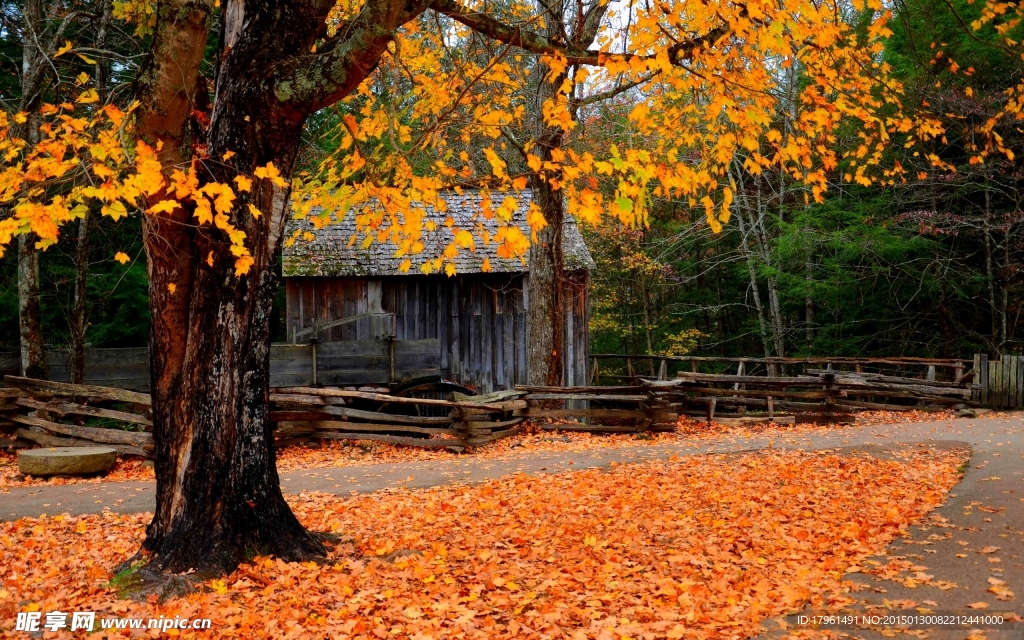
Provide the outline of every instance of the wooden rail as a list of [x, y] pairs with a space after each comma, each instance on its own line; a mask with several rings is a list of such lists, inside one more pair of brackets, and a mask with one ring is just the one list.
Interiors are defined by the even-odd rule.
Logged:
[[[909, 357], [807, 357], [799, 358], [787, 357], [781, 358], [690, 356], [678, 356], [603, 354], [591, 354], [590, 384], [600, 384], [602, 376], [607, 380], [627, 381], [635, 383], [645, 376], [662, 380], [670, 379], [669, 363], [688, 364], [691, 373], [701, 373], [701, 365], [733, 365], [738, 375], [748, 374], [753, 366], [761, 365], [770, 376], [777, 376], [788, 367], [806, 368], [811, 365], [823, 365], [831, 370], [833, 366], [852, 367], [855, 372], [863, 372], [864, 367], [877, 368], [890, 368], [920, 370], [924, 380], [933, 381], [937, 379], [937, 370], [948, 370], [952, 381], [959, 382], [970, 368], [970, 360]], [[618, 360], [623, 362], [622, 370], [612, 373], [607, 370], [602, 374], [601, 361]], [[648, 363], [646, 372], [639, 371], [639, 363]], [[721, 370], [721, 366], [715, 368]]]
[[[450, 399], [409, 398], [380, 393], [327, 388], [290, 387], [273, 389], [270, 397], [275, 439], [281, 446], [314, 438], [377, 441], [425, 447], [446, 447], [458, 450], [482, 445], [520, 432], [527, 403], [522, 392], [508, 391], [482, 396], [462, 396]], [[6, 388], [0, 388], [0, 437], [5, 434], [46, 446], [77, 446], [97, 444], [114, 447], [121, 454], [151, 457], [154, 449], [149, 395], [141, 393], [91, 385], [83, 385], [5, 376]], [[420, 415], [429, 412], [440, 415]]]
[[[560, 420], [563, 422], [543, 424], [541, 428], [548, 430], [635, 433], [646, 431], [674, 431], [679, 415], [673, 398], [652, 386], [645, 384], [640, 385], [609, 387], [600, 386], [578, 387], [516, 386], [516, 390], [524, 393], [528, 406], [523, 415], [535, 420]], [[583, 423], [565, 423], [566, 418], [581, 418]]]

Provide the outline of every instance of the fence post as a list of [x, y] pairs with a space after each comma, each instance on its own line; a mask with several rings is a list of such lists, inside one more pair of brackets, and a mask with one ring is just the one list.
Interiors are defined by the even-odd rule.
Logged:
[[[736, 376], [743, 376], [745, 372], [745, 361], [740, 359], [737, 369]], [[734, 390], [738, 390], [745, 387], [738, 382], [733, 385]]]
[[981, 402], [981, 394], [980, 387], [981, 381], [980, 368], [981, 354], [974, 354], [972, 368], [974, 375], [972, 380], [974, 384], [978, 385], [978, 389], [972, 390], [972, 401], [979, 403]]
[[319, 387], [318, 372], [317, 346], [319, 341], [317, 337], [315, 336], [310, 338], [312, 369], [312, 387]]
[[989, 401], [989, 363], [987, 354], [977, 354], [978, 378], [978, 383], [982, 386], [979, 392], [981, 405], [987, 405]]

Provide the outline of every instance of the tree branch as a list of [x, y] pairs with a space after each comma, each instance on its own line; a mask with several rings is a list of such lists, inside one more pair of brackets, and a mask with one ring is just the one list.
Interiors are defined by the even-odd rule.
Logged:
[[[658, 58], [650, 55], [640, 56], [616, 54], [564, 45], [524, 28], [507, 24], [484, 13], [467, 8], [455, 0], [429, 0], [429, 7], [486, 36], [538, 54], [563, 56], [569, 64], [603, 66], [612, 61], [633, 59], [650, 60]], [[728, 25], [721, 25], [701, 36], [697, 36], [675, 44], [668, 48], [670, 64], [677, 65], [692, 58], [695, 49], [705, 46], [712, 46], [721, 38], [729, 33]], [[745, 6], [741, 6], [741, 14], [746, 14]]]
[[661, 74], [660, 70], [648, 73], [633, 81], [612, 88], [605, 91], [572, 101], [575, 108], [585, 106], [606, 100], [614, 97], [624, 92], [643, 84]]
[[314, 53], [296, 56], [277, 66], [272, 87], [277, 99], [302, 113], [307, 115], [332, 104], [352, 91], [375, 70], [398, 28], [427, 10], [426, 0], [385, 0], [366, 3], [357, 15], [343, 26]]

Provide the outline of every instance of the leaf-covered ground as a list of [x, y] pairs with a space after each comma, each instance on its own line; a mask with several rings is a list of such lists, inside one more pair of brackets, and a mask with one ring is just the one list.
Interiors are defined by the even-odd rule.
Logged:
[[840, 581], [845, 569], [873, 554], [943, 501], [956, 480], [966, 453], [917, 448], [893, 460], [834, 454], [772, 451], [730, 456], [695, 456], [659, 462], [541, 476], [518, 475], [482, 484], [383, 492], [346, 499], [318, 494], [295, 495], [290, 501], [306, 526], [343, 536], [327, 564], [292, 564], [261, 557], [222, 580], [206, 582], [199, 593], [161, 603], [118, 600], [109, 569], [136, 552], [149, 514], [58, 517], [0, 523], [0, 629], [10, 629], [18, 610], [96, 611], [101, 616], [212, 618], [212, 637], [269, 638], [746, 638], [756, 633], [760, 622], [810, 602], [820, 606], [843, 603], [848, 586]]
[[[442, 449], [427, 449], [377, 442], [323, 441], [311, 448], [301, 445], [284, 447], [278, 453], [278, 470], [284, 472], [301, 469], [347, 466], [365, 464], [454, 459], [467, 455], [477, 458], [498, 459], [534, 452], [580, 451], [611, 446], [616, 448], [668, 444], [699, 438], [743, 437], [749, 435], [778, 434], [782, 436], [796, 436], [815, 433], [825, 433], [854, 426], [838, 424], [812, 424], [782, 425], [766, 424], [731, 426], [684, 417], [680, 419], [675, 432], [643, 434], [598, 434], [545, 431], [530, 423], [524, 433], [492, 443], [469, 454], [455, 454]], [[0, 492], [11, 487], [46, 484], [53, 485], [66, 484], [154, 480], [153, 471], [138, 458], [121, 458], [113, 470], [101, 478], [28, 478], [18, 471], [16, 455], [0, 451]], [[915, 411], [903, 412], [871, 411], [858, 413], [856, 426], [953, 420], [953, 413]]]

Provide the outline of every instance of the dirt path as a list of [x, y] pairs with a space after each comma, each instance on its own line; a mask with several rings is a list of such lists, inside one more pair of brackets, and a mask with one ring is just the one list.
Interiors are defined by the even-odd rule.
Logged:
[[[285, 472], [281, 475], [285, 493], [293, 494], [305, 491], [318, 491], [341, 495], [372, 492], [394, 488], [420, 488], [460, 482], [478, 482], [516, 473], [551, 473], [687, 455], [734, 452], [772, 447], [817, 450], [849, 446], [950, 441], [967, 442], [975, 451], [979, 474], [1004, 478], [1000, 482], [986, 481], [991, 494], [1005, 498], [1024, 497], [1021, 457], [1024, 446], [1024, 413], [992, 418], [844, 428], [840, 431], [792, 436], [767, 436], [733, 437], [711, 440], [704, 438], [667, 445], [621, 448], [601, 448], [570, 452], [538, 452], [502, 459], [478, 459], [468, 455], [452, 460], [356, 465]], [[0, 495], [0, 521], [39, 515], [98, 513], [107, 510], [124, 513], [150, 511], [154, 504], [154, 484], [150, 482], [109, 482], [14, 488]], [[964, 484], [970, 486], [977, 482], [973, 467]], [[999, 482], [1007, 483], [1007, 490], [1016, 490], [1018, 494], [1002, 494]], [[1024, 504], [1015, 504], [1019, 511], [1024, 511]]]

